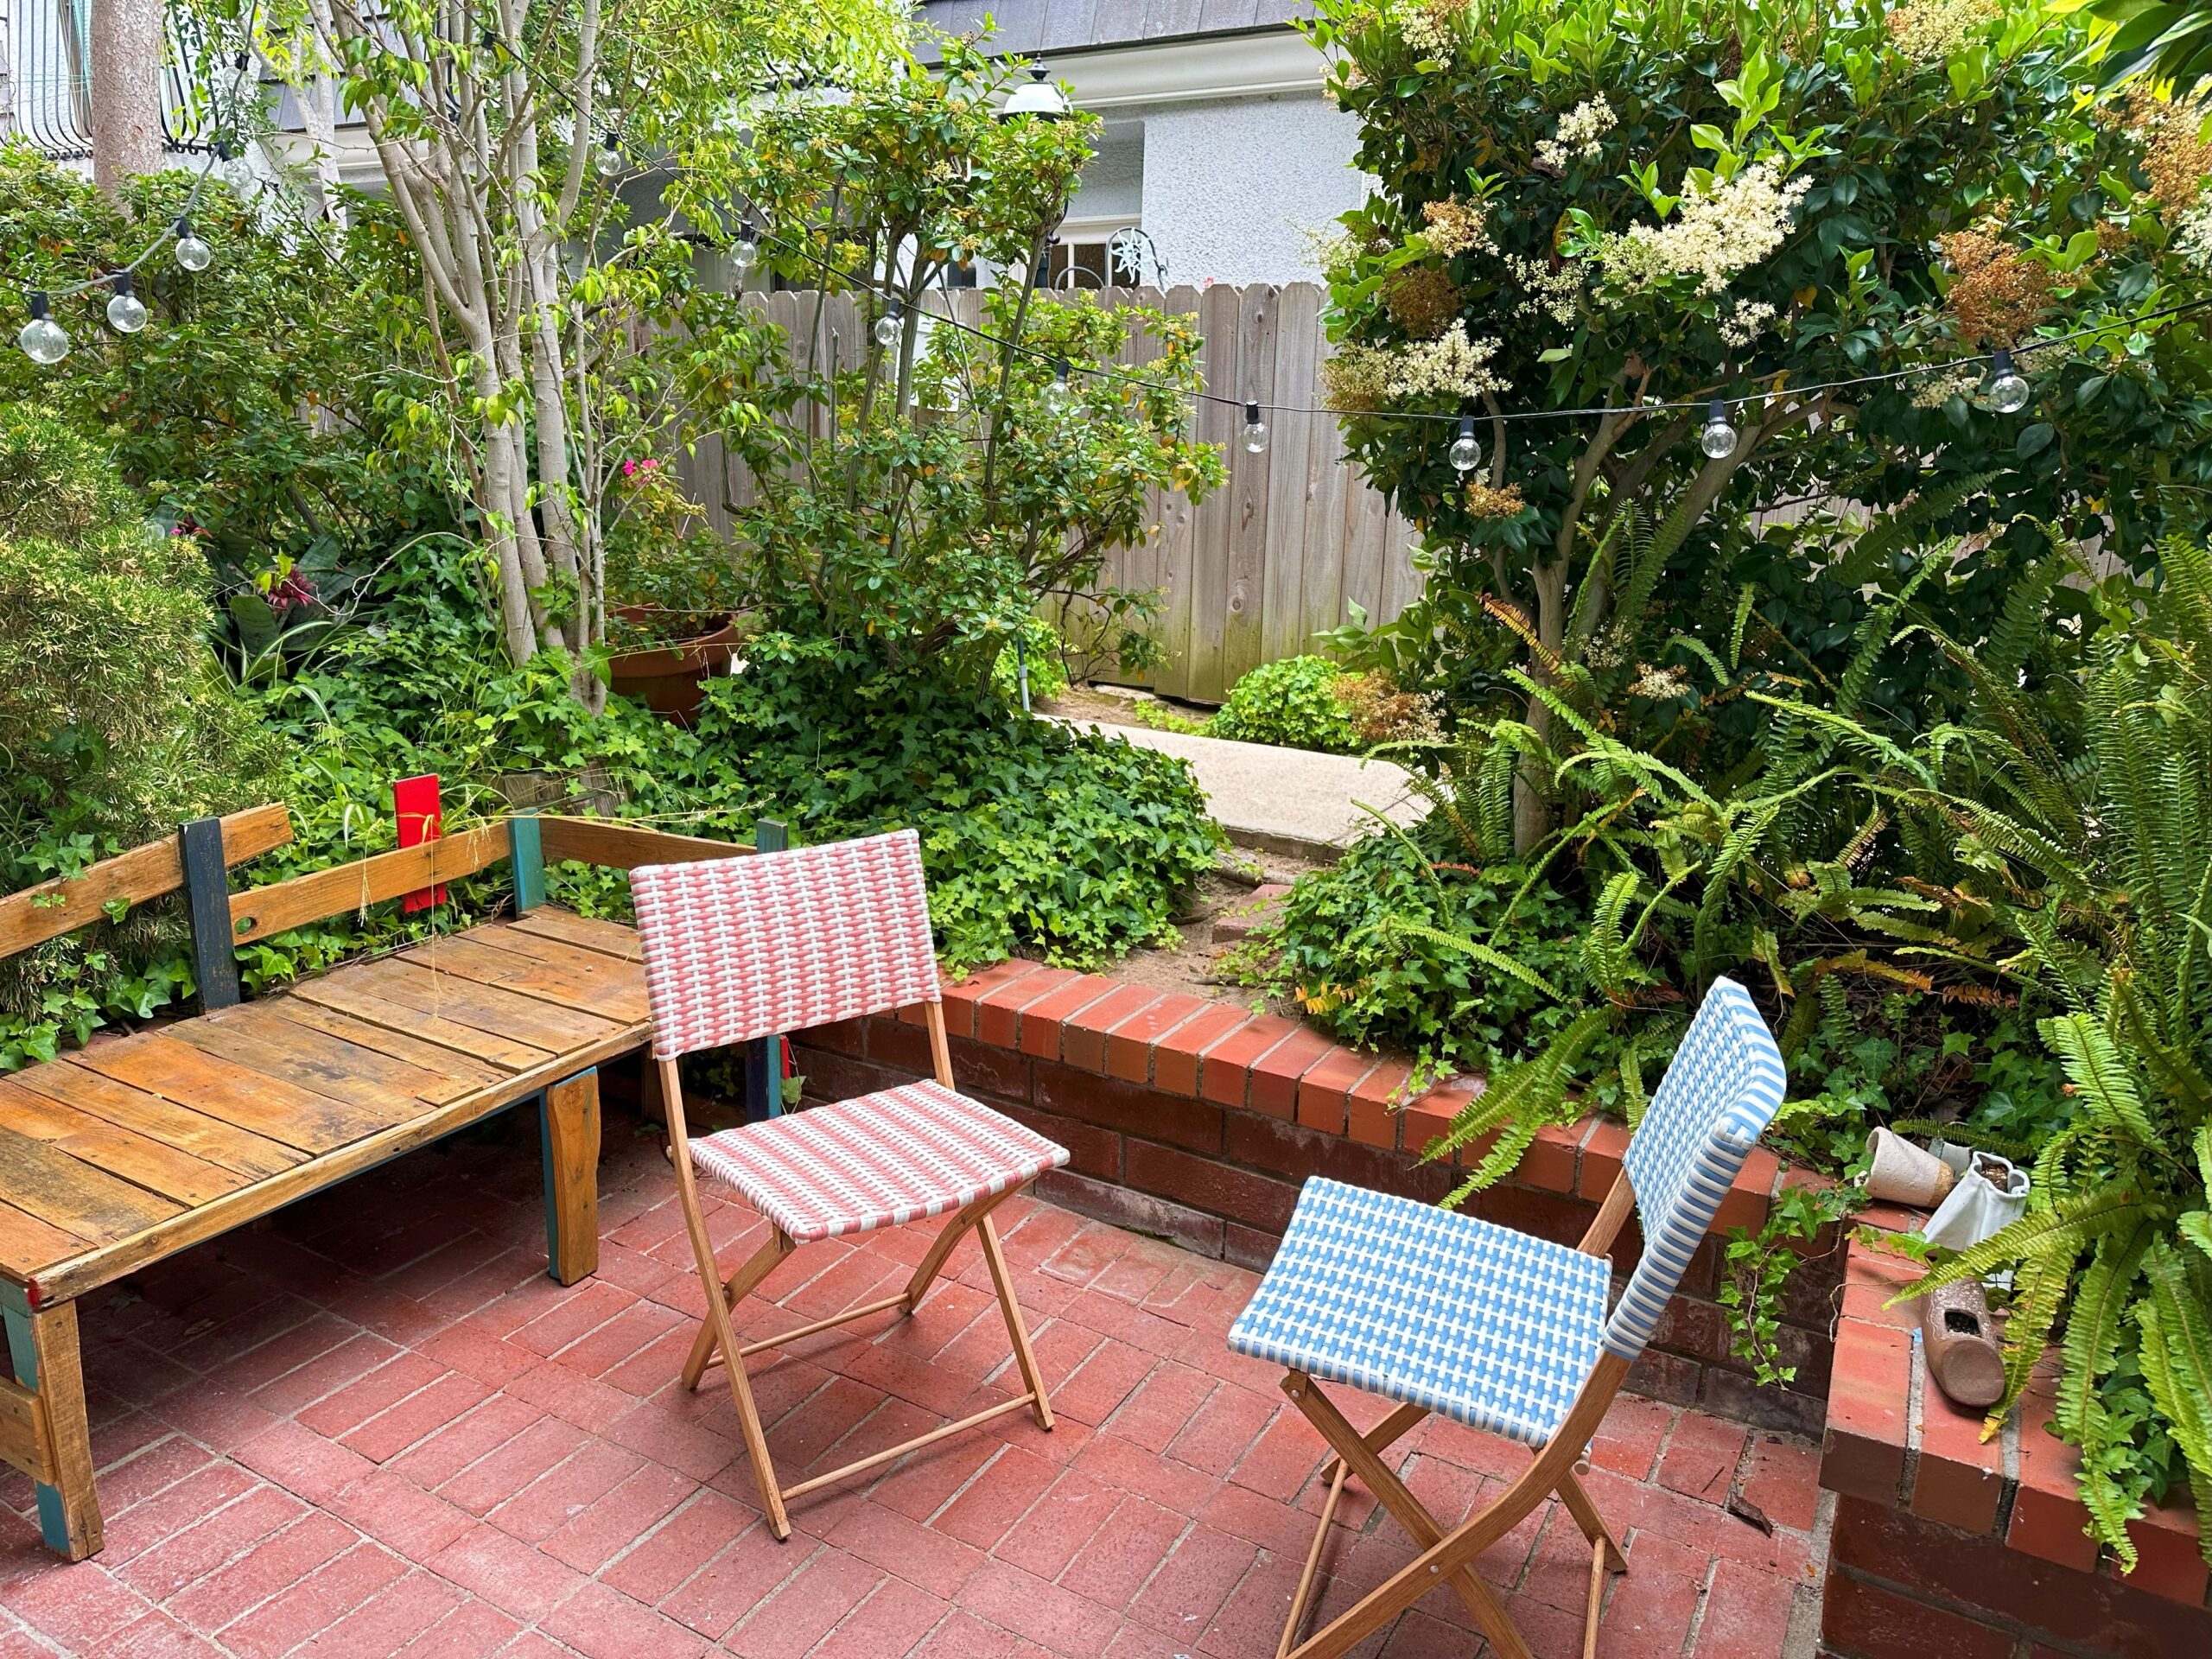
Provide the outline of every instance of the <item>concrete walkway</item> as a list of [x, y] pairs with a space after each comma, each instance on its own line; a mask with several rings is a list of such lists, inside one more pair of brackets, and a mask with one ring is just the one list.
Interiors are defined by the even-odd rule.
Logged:
[[1188, 760], [1214, 816], [1239, 846], [1297, 855], [1327, 856], [1373, 830], [1376, 819], [1362, 807], [1371, 808], [1403, 825], [1424, 817], [1427, 804], [1412, 790], [1408, 772], [1392, 762], [1092, 721], [1078, 721], [1090, 728]]

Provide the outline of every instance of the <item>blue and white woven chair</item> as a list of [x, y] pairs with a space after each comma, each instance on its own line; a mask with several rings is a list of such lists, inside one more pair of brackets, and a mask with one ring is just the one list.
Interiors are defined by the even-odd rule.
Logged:
[[[1527, 1659], [1530, 1650], [1471, 1564], [1533, 1510], [1556, 1493], [1592, 1546], [1584, 1654], [1594, 1654], [1606, 1573], [1626, 1571], [1626, 1560], [1579, 1478], [1588, 1442], [1651, 1332], [1724, 1196], [1784, 1096], [1784, 1065], [1768, 1028], [1742, 987], [1721, 978], [1703, 1001], [1624, 1156], [1624, 1168], [1579, 1245], [1572, 1249], [1436, 1206], [1316, 1178], [1307, 1181], [1276, 1258], [1227, 1338], [1233, 1351], [1286, 1366], [1283, 1389], [1335, 1450], [1328, 1495], [1278, 1651], [1278, 1659], [1337, 1659], [1433, 1589], [1449, 1585], [1499, 1656]], [[1529, 1446], [1535, 1461], [1495, 1502], [1447, 1530], [1382, 1460], [1387, 1448], [1432, 1412]], [[1423, 1552], [1320, 1632], [1298, 1643], [1330, 1522], [1348, 1475], [1359, 1478]], [[1376, 1428], [1360, 1435], [1316, 1385], [1326, 1380], [1399, 1402]], [[1642, 1226], [1643, 1254], [1609, 1314], [1609, 1250], [1633, 1208]]]

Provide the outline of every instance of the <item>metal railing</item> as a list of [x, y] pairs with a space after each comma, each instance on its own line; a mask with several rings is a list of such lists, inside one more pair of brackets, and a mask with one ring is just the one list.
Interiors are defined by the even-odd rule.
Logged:
[[[0, 0], [0, 138], [16, 136], [55, 160], [77, 160], [90, 156], [91, 104], [87, 33], [92, 0]], [[162, 79], [162, 149], [172, 153], [205, 152], [216, 135], [203, 70], [212, 47], [197, 22], [171, 11], [167, 20]]]

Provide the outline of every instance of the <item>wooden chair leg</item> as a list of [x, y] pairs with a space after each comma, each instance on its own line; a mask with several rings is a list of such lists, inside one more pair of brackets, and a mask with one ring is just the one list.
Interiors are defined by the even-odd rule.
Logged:
[[1285, 1659], [1295, 1644], [1298, 1632], [1303, 1624], [1327, 1533], [1347, 1480], [1348, 1470], [1341, 1459], [1332, 1459], [1333, 1468], [1330, 1489], [1313, 1538], [1277, 1649], [1276, 1659]]
[[[721, 1281], [703, 1222], [694, 1201], [684, 1205], [707, 1302], [703, 1338], [709, 1350], [718, 1347], [725, 1359], [724, 1370], [741, 1426], [741, 1435], [772, 1535], [780, 1541], [788, 1541], [791, 1530], [784, 1500], [751, 1391], [725, 1296], [734, 1291], [737, 1297], [748, 1293], [793, 1247], [779, 1230], [727, 1284]], [[696, 1375], [687, 1362], [688, 1381], [696, 1387]], [[700, 1344], [695, 1342], [694, 1355], [700, 1353]]]
[[1587, 1540], [1601, 1552], [1606, 1571], [1625, 1573], [1629, 1569], [1627, 1560], [1617, 1537], [1612, 1534], [1580, 1478], [1581, 1470], [1567, 1471], [1557, 1489], [1560, 1498]]
[[541, 1099], [541, 1128], [549, 1274], [563, 1285], [575, 1283], [596, 1271], [599, 1245], [597, 1177], [601, 1137], [597, 1073], [595, 1067], [548, 1088]]
[[[1330, 1479], [1330, 1491], [1319, 1514], [1300, 1583], [1279, 1645], [1277, 1659], [1289, 1653], [1306, 1611], [1306, 1604], [1327, 1533], [1350, 1473], [1341, 1457], [1332, 1457], [1320, 1470]], [[1369, 1449], [1379, 1455], [1428, 1415], [1427, 1408], [1409, 1403], [1399, 1405], [1361, 1438]]]
[[950, 1256], [965, 1234], [1012, 1194], [1012, 1191], [981, 1198], [961, 1209], [946, 1223], [912, 1274], [904, 1296], [906, 1310], [910, 1313], [916, 1309], [943, 1270]]
[[21, 1417], [29, 1438], [22, 1461], [32, 1465], [41, 1533], [48, 1546], [73, 1562], [97, 1554], [103, 1545], [103, 1526], [90, 1447], [74, 1303], [35, 1310], [11, 1303], [4, 1310], [13, 1376], [29, 1396]]
[[[723, 1308], [733, 1311], [795, 1247], [781, 1230], [772, 1230], [772, 1236], [720, 1286]], [[682, 1372], [682, 1378], [686, 1389], [696, 1391], [708, 1364], [717, 1351], [718, 1337], [715, 1322], [704, 1319]], [[725, 1363], [734, 1363], [740, 1350], [734, 1344], [721, 1350]], [[708, 1292], [710, 1300], [715, 1294], [710, 1272]]]
[[[1284, 1390], [1390, 1515], [1426, 1549], [1443, 1541], [1445, 1530], [1306, 1375], [1294, 1371], [1283, 1382]], [[1435, 1578], [1452, 1588], [1497, 1654], [1506, 1659], [1533, 1659], [1533, 1656], [1494, 1594], [1469, 1564]], [[1337, 1659], [1357, 1644], [1365, 1633], [1346, 1630], [1341, 1619], [1294, 1651], [1300, 1659]], [[1408, 1599], [1408, 1605], [1433, 1586], [1421, 1584]]]
[[1044, 1380], [1035, 1358], [994, 1224], [986, 1213], [976, 1220], [977, 1232], [1006, 1323], [1017, 1364], [1031, 1397], [1033, 1415], [1040, 1429], [1049, 1432], [1055, 1427]]

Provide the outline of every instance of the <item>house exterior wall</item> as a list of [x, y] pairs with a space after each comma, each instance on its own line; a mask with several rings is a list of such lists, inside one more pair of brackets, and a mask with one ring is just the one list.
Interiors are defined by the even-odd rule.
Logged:
[[1311, 94], [1281, 93], [1202, 102], [1178, 102], [1115, 112], [1144, 118], [1142, 220], [1176, 283], [1284, 283], [1321, 280], [1309, 238], [1364, 198], [1368, 180], [1351, 165], [1357, 142], [1357, 122], [1325, 100], [1317, 91]]

